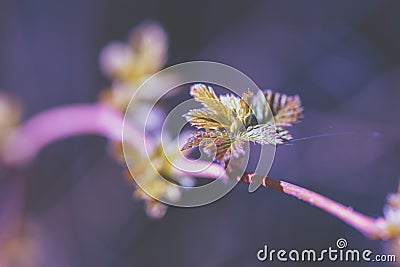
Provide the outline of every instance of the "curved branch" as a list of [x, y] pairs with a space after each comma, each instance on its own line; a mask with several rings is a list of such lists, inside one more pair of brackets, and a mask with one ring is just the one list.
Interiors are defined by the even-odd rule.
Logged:
[[[351, 207], [347, 207], [340, 203], [305, 188], [283, 181], [278, 180], [268, 177], [263, 177], [250, 173], [246, 173], [241, 177], [237, 178], [242, 182], [247, 183], [251, 183], [255, 180], [262, 181], [261, 185], [265, 188], [270, 188], [297, 198], [311, 205], [319, 208], [339, 219], [346, 223], [365, 235], [370, 238], [385, 239], [391, 238], [391, 234], [387, 232], [383, 226], [384, 218], [372, 218], [355, 211]], [[226, 175], [221, 174], [226, 170], [220, 165], [215, 163], [210, 165], [201, 173], [194, 173], [189, 171], [185, 171], [186, 174], [193, 175], [202, 178], [211, 178], [213, 179], [226, 178]], [[195, 169], [197, 166], [189, 166], [188, 169]], [[195, 162], [191, 164], [196, 164]], [[189, 160], [188, 163], [190, 165]]]
[[[8, 141], [4, 151], [3, 158], [6, 163], [13, 165], [20, 165], [30, 161], [44, 147], [55, 141], [72, 136], [84, 134], [98, 134], [107, 137], [108, 139], [122, 141], [123, 116], [118, 112], [106, 106], [98, 104], [82, 104], [56, 108], [43, 112], [31, 118], [20, 126]], [[361, 214], [348, 207], [312, 191], [290, 183], [273, 179], [268, 177], [262, 177], [252, 174], [245, 174], [239, 178], [241, 182], [251, 183], [255, 179], [262, 179], [262, 185], [266, 188], [271, 188], [295, 197], [321, 209], [340, 219], [362, 233], [373, 238], [380, 238], [384, 239], [390, 237], [388, 233], [381, 227], [383, 219], [381, 218], [375, 219]], [[194, 176], [215, 179], [227, 176], [223, 167], [217, 164], [203, 163], [208, 168], [200, 168], [202, 163], [198, 161], [185, 160], [185, 170], [179, 170], [179, 172]], [[138, 131], [131, 125], [126, 124], [124, 130], [129, 132], [125, 140], [141, 151], [145, 147], [140, 142], [142, 141], [151, 147], [150, 140], [145, 138], [143, 134]]]
[[247, 174], [240, 178], [242, 182], [251, 183], [253, 179], [262, 179], [262, 186], [266, 188], [271, 188], [292, 196], [305, 202], [311, 205], [319, 208], [339, 219], [346, 223], [365, 235], [371, 238], [379, 238], [384, 239], [389, 238], [390, 235], [382, 227], [383, 218], [379, 218], [375, 219], [364, 215], [354, 210], [350, 207], [347, 207], [333, 200], [305, 188], [283, 181], [276, 180], [269, 177], [258, 177], [252, 174]]
[[[42, 148], [54, 142], [64, 138], [85, 134], [96, 134], [101, 135], [111, 140], [122, 140], [123, 119], [123, 115], [113, 109], [101, 104], [78, 104], [63, 107], [59, 107], [42, 112], [34, 116], [19, 126], [6, 142], [6, 145], [2, 152], [2, 160], [9, 165], [16, 166], [25, 164], [34, 158]], [[139, 141], [144, 139], [143, 135], [128, 123], [124, 131], [130, 134], [126, 136], [125, 140], [140, 150], [145, 146], [139, 145]], [[144, 140], [148, 143], [148, 139]]]

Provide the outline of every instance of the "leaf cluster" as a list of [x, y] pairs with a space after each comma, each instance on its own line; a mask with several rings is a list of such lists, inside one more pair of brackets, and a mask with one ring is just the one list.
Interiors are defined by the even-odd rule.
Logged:
[[299, 95], [289, 96], [269, 90], [255, 94], [249, 90], [243, 93], [241, 97], [230, 94], [222, 95], [218, 97], [212, 87], [201, 84], [195, 84], [190, 88], [190, 93], [194, 100], [202, 104], [203, 108], [193, 109], [183, 115], [190, 124], [198, 129], [187, 141], [181, 150], [184, 150], [201, 146], [207, 154], [214, 155], [215, 159], [221, 163], [224, 163], [232, 157], [238, 158], [244, 155], [245, 151], [244, 147], [247, 142], [252, 142], [264, 145], [278, 145], [287, 142], [293, 138], [286, 128], [300, 121], [303, 116], [303, 109]]

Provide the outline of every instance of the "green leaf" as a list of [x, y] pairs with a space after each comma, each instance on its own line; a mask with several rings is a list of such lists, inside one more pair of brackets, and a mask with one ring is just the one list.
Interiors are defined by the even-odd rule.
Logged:
[[187, 119], [186, 120], [190, 122], [192, 126], [194, 126], [198, 128], [203, 128], [207, 130], [212, 129], [216, 130], [219, 129], [223, 129], [224, 127], [219, 120], [219, 119], [218, 115], [214, 112], [205, 108], [201, 109], [195, 109], [190, 111], [183, 116]]
[[299, 95], [289, 96], [276, 92], [272, 92], [270, 89], [264, 92], [266, 100], [269, 105], [275, 120], [275, 124], [278, 126], [283, 126], [285, 127], [290, 126], [294, 123], [298, 123], [303, 117], [303, 109], [301, 101]]
[[221, 162], [225, 162], [225, 159], [229, 158], [231, 145], [232, 143], [232, 139], [226, 131], [218, 131], [210, 130], [208, 131], [198, 131], [193, 134], [187, 141], [181, 150], [186, 150], [191, 148], [198, 147], [202, 146], [204, 151], [209, 156], [214, 156], [215, 154], [215, 159]]
[[269, 124], [264, 124], [252, 126], [249, 126], [246, 130], [246, 131], [240, 134], [239, 138], [244, 141], [250, 141], [256, 143], [263, 144], [261, 145], [268, 144], [275, 144], [277, 143], [276, 138], [276, 131], [275, 126], [271, 123], [267, 123]]
[[202, 84], [196, 84], [191, 87], [190, 93], [194, 98], [197, 102], [201, 103], [204, 107], [215, 113], [218, 117], [218, 121], [221, 125], [225, 127], [230, 125], [232, 116], [228, 107], [224, 105], [216, 95], [212, 87], [208, 86], [208, 87]]
[[238, 158], [244, 155], [245, 151], [244, 147], [247, 142], [254, 142], [262, 145], [269, 144], [273, 145], [282, 144], [292, 139], [291, 133], [283, 127], [289, 126], [300, 121], [303, 115], [303, 110], [300, 99], [297, 95], [293, 96], [277, 93], [268, 90], [263, 93], [260, 92], [255, 94], [249, 90], [243, 93], [241, 98], [230, 94], [224, 95], [217, 97], [213, 89], [202, 84], [197, 84], [191, 87], [191, 94], [197, 102], [200, 102], [205, 108], [192, 110], [183, 116], [196, 128], [205, 130], [195, 132], [192, 137], [188, 139], [182, 150], [202, 146], [208, 155], [215, 155], [216, 160], [223, 163], [233, 157]]

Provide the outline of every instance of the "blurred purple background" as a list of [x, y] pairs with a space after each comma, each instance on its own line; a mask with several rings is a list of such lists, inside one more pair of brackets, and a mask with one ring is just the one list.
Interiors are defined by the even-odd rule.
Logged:
[[[26, 118], [46, 108], [64, 104], [96, 101], [99, 92], [110, 83], [99, 72], [98, 55], [102, 47], [112, 40], [124, 40], [132, 27], [146, 19], [157, 19], [168, 32], [171, 40], [168, 65], [191, 60], [209, 60], [221, 62], [242, 70], [262, 88], [270, 88], [289, 94], [300, 94], [305, 107], [305, 120], [293, 129], [296, 138], [328, 133], [350, 132], [354, 134], [301, 141], [278, 149], [271, 176], [284, 179], [317, 191], [371, 216], [380, 216], [387, 194], [396, 190], [400, 174], [400, 130], [398, 116], [400, 112], [400, 1], [395, 1], [195, 1], [166, 1], [88, 0], [56, 1], [2, 0], [0, 4], [0, 88], [18, 96], [24, 103]], [[155, 222], [146, 216], [141, 204], [131, 198], [131, 190], [121, 173], [121, 167], [105, 152], [106, 141], [98, 136], [74, 137], [47, 147], [25, 171], [27, 178], [26, 218], [44, 230], [42, 238], [46, 254], [45, 267], [164, 266], [275, 266], [279, 263], [258, 263], [255, 253], [266, 244], [276, 249], [309, 248], [323, 249], [334, 245], [339, 236], [346, 238], [351, 248], [370, 249], [377, 253], [384, 253], [384, 242], [369, 240], [337, 219], [319, 210], [280, 193], [261, 189], [249, 195], [246, 185], [240, 185], [220, 201], [203, 207], [190, 209], [170, 208], [163, 219]], [[287, 264], [283, 266], [308, 266], [309, 263]], [[349, 266], [367, 266], [367, 263], [348, 263]], [[346, 263], [323, 263], [328, 267]]]

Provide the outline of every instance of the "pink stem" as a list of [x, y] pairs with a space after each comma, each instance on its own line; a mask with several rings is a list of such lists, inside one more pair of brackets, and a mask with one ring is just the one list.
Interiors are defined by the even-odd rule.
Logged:
[[385, 239], [389, 237], [389, 235], [381, 226], [382, 218], [375, 219], [364, 215], [354, 210], [328, 198], [312, 191], [290, 183], [273, 179], [268, 177], [262, 177], [252, 174], [245, 174], [239, 179], [242, 181], [248, 183], [252, 183], [253, 178], [262, 179], [262, 185], [266, 188], [271, 188], [295, 197], [309, 204], [317, 207], [338, 218], [370, 238], [380, 238]]
[[[112, 140], [121, 141], [122, 139], [123, 118], [120, 113], [103, 105], [97, 104], [83, 104], [57, 108], [38, 114], [21, 125], [13, 136], [9, 141], [7, 146], [4, 160], [10, 164], [16, 165], [24, 163], [30, 160], [44, 147], [53, 142], [67, 137], [84, 134], [97, 134], [102, 135]], [[333, 215], [368, 236], [378, 238], [383, 238], [387, 237], [380, 227], [381, 218], [375, 219], [365, 216], [357, 212], [352, 209], [330, 199], [307, 189], [282, 181], [278, 181], [268, 177], [258, 177], [258, 179], [263, 179], [263, 186], [266, 188], [272, 188], [295, 197], [319, 208]], [[205, 168], [199, 168], [201, 162], [186, 160], [184, 163], [185, 169], [178, 172], [194, 176], [217, 179], [223, 177], [227, 177], [224, 168], [217, 164], [212, 164]], [[125, 140], [141, 151], [144, 147], [141, 141], [151, 146], [150, 140], [146, 139], [143, 134], [139, 132], [131, 125], [127, 125], [125, 131], [130, 131]], [[253, 174], [246, 174], [239, 178], [244, 182], [251, 183], [253, 178], [257, 176]]]
[[[240, 181], [247, 183], [251, 183], [254, 178], [262, 179], [262, 186], [266, 188], [271, 188], [295, 197], [311, 205], [315, 206], [340, 219], [360, 232], [371, 238], [377, 238], [386, 239], [390, 238], [390, 234], [381, 227], [384, 218], [379, 218], [375, 219], [364, 215], [354, 210], [324, 196], [312, 191], [290, 183], [273, 179], [269, 177], [257, 177], [257, 175], [245, 173], [242, 177], [239, 177]], [[226, 177], [226, 175], [221, 176], [221, 173], [225, 171], [221, 165], [217, 164], [212, 164], [202, 173], [195, 174], [199, 177], [210, 178], [216, 179]], [[192, 172], [185, 171], [186, 174], [193, 174]]]
[[217, 179], [221, 178], [225, 179], [228, 178], [225, 169], [221, 165], [200, 160], [193, 160], [185, 158], [186, 157], [181, 157], [173, 162], [175, 168], [174, 169], [177, 175], [184, 174], [200, 178], [208, 178]]
[[380, 227], [380, 223], [382, 220], [382, 218], [374, 219], [359, 213], [360, 212], [354, 211], [351, 207], [347, 207], [339, 203], [319, 194], [309, 190], [293, 184], [284, 181], [280, 181], [280, 186], [282, 187], [282, 191], [287, 194], [295, 197], [319, 208], [327, 212], [340, 219], [346, 223], [359, 231], [365, 235], [372, 238], [382, 238], [388, 234], [381, 232], [384, 230]]
[[[26, 163], [33, 159], [41, 149], [51, 143], [64, 138], [85, 134], [95, 134], [102, 135], [111, 140], [122, 141], [123, 116], [118, 112], [113, 109], [101, 104], [79, 104], [62, 107], [58, 107], [35, 115], [20, 126], [8, 141], [3, 156], [3, 160], [10, 165], [21, 165]], [[126, 124], [125, 133], [130, 133], [125, 136], [125, 140], [140, 151], [144, 149], [144, 145], [140, 143], [140, 140], [146, 142], [146, 146], [151, 147], [149, 140], [143, 138], [143, 134], [139, 133], [136, 129], [129, 124]]]

